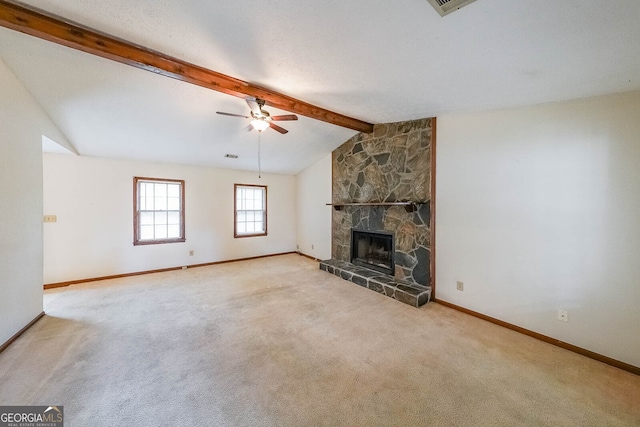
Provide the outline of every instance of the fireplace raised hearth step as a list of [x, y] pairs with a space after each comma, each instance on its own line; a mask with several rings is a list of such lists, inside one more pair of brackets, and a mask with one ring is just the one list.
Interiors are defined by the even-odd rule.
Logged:
[[359, 285], [395, 299], [402, 302], [416, 307], [420, 307], [429, 301], [431, 296], [431, 287], [402, 281], [395, 278], [367, 268], [362, 267], [346, 262], [333, 259], [320, 261], [319, 265], [320, 269], [328, 272]]

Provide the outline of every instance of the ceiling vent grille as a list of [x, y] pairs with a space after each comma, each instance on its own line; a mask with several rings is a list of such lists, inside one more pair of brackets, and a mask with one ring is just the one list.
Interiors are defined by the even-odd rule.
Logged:
[[476, 0], [428, 0], [431, 5], [436, 9], [441, 16], [444, 16], [461, 8], [471, 3]]

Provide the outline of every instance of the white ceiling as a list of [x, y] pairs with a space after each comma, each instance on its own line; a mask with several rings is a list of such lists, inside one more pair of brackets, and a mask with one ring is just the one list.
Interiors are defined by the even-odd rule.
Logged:
[[[374, 123], [398, 121], [452, 113], [522, 106], [640, 89], [640, 1], [629, 0], [610, 1], [582, 0], [479, 0], [443, 18], [424, 0], [323, 0], [240, 0], [224, 2], [197, 0], [30, 0], [23, 2], [103, 32], [343, 114]], [[1, 28], [0, 33], [0, 58], [11, 68], [81, 155], [136, 159], [257, 170], [257, 133], [241, 131], [248, 123], [243, 119], [215, 115], [215, 110], [244, 114], [249, 110], [243, 100], [102, 59]], [[264, 171], [295, 174], [332, 151], [356, 132], [301, 117], [299, 121], [282, 123], [290, 132], [283, 136], [269, 129], [262, 134], [262, 165]], [[240, 155], [236, 160], [224, 159], [225, 152]], [[287, 113], [270, 107], [271, 115]]]

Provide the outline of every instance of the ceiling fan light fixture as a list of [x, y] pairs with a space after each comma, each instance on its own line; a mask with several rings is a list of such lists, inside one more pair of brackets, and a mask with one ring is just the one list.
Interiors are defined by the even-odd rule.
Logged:
[[250, 124], [244, 129], [247, 131], [251, 131], [255, 129], [260, 133], [270, 127], [272, 129], [281, 134], [285, 134], [289, 132], [272, 121], [294, 121], [299, 119], [295, 114], [290, 114], [271, 116], [269, 112], [261, 108], [265, 105], [265, 101], [257, 98], [247, 98], [246, 101], [250, 109], [250, 116], [223, 112], [218, 111], [217, 113], [226, 116], [238, 117], [242, 118], [251, 119]]
[[269, 127], [269, 123], [264, 120], [259, 119], [255, 119], [251, 121], [251, 125], [260, 132], [261, 132], [268, 128]]

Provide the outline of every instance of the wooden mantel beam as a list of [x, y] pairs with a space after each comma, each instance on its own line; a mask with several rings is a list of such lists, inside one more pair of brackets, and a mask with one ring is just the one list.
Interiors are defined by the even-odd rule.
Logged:
[[373, 124], [336, 113], [252, 84], [163, 54], [62, 19], [46, 12], [15, 4], [4, 0], [0, 0], [0, 25], [7, 28], [75, 49], [158, 74], [242, 98], [253, 97], [262, 99], [270, 106], [343, 127], [371, 134], [373, 130]]

